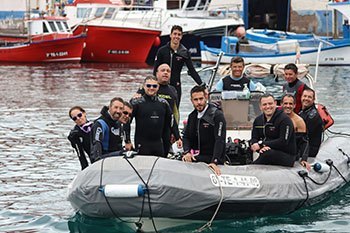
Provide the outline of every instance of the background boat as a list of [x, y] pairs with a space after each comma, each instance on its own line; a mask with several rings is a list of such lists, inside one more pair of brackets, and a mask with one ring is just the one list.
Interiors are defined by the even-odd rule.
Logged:
[[117, 6], [124, 7], [119, 10], [118, 14], [126, 18], [128, 23], [135, 22], [142, 20], [146, 20], [151, 16], [158, 16], [157, 20], [151, 20], [158, 23], [161, 31], [160, 38], [160, 43], [153, 47], [148, 57], [148, 61], [153, 62], [158, 48], [168, 42], [171, 28], [174, 25], [181, 25], [184, 31], [182, 42], [191, 52], [192, 58], [196, 59], [200, 59], [200, 50], [199, 41], [203, 40], [212, 46], [219, 47], [221, 36], [228, 32], [232, 32], [240, 25], [244, 24], [242, 19], [235, 12], [238, 8], [238, 4], [230, 4], [223, 6], [219, 6], [211, 7], [210, 1], [205, 1], [197, 0], [193, 1], [187, 0], [183, 1], [182, 5], [175, 5], [166, 0], [152, 1], [137, 1], [131, 6], [121, 1], [114, 2], [107, 0], [75, 0], [74, 4], [65, 6], [67, 15], [70, 19], [68, 23], [72, 26], [96, 14], [97, 11], [101, 12], [103, 8], [113, 8]]
[[161, 15], [153, 12], [143, 11], [134, 11], [130, 8], [126, 9], [124, 7], [113, 4], [89, 3], [83, 3], [84, 8], [79, 8], [80, 4], [77, 5], [75, 14], [71, 19], [76, 23], [73, 29], [75, 35], [81, 33], [86, 30], [87, 34], [86, 45], [83, 52], [82, 61], [95, 62], [134, 62], [136, 63], [145, 62], [148, 54], [153, 44], [156, 44], [159, 40], [158, 36], [161, 34], [160, 25], [160, 19]]
[[69, 61], [73, 61], [80, 62], [85, 40], [85, 35], [81, 34], [74, 36], [69, 29], [65, 18], [61, 17], [53, 17], [39, 16], [26, 21], [28, 32], [27, 36], [21, 35], [3, 35], [0, 39], [0, 62], [46, 62]]
[[231, 58], [235, 56], [240, 56], [244, 58], [246, 63], [266, 63], [270, 64], [281, 63], [303, 63], [313, 65], [319, 64], [320, 65], [350, 65], [350, 40], [346, 40], [332, 41], [332, 43], [320, 43], [320, 47], [301, 50], [296, 40], [283, 41], [279, 41], [275, 43], [264, 46], [258, 45], [257, 46], [248, 44], [239, 46], [239, 52], [236, 52], [238, 37], [222, 37], [221, 49], [208, 47], [203, 43], [201, 43], [202, 62], [209, 63], [215, 63], [220, 52], [224, 52], [224, 54], [221, 63], [230, 63]]

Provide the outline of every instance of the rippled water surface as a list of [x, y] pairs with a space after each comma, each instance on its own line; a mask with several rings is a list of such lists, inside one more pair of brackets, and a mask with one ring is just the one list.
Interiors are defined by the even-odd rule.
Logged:
[[[0, 232], [133, 232], [133, 230], [113, 220], [99, 220], [76, 215], [66, 199], [66, 187], [80, 169], [78, 160], [66, 138], [73, 123], [68, 116], [68, 109], [74, 105], [81, 105], [87, 110], [90, 120], [98, 117], [100, 110], [114, 95], [129, 99], [141, 83], [144, 77], [153, 71], [150, 67], [145, 66], [106, 64], [49, 64], [47, 65], [0, 65], [0, 226]], [[214, 232], [350, 232], [350, 189], [349, 185], [323, 203], [311, 208], [306, 208], [289, 215], [248, 219], [214, 224], [213, 228]], [[328, 107], [337, 123], [331, 129], [335, 131], [350, 132], [349, 120], [350, 112], [349, 98], [350, 82], [350, 67], [321, 67], [316, 86], [319, 101]], [[184, 94], [181, 106], [181, 116], [183, 120], [192, 108], [189, 99], [189, 90], [194, 81], [184, 76]], [[174, 228], [164, 232], [192, 232], [198, 225], [191, 225], [184, 228]], [[210, 74], [204, 74], [204, 78]]]

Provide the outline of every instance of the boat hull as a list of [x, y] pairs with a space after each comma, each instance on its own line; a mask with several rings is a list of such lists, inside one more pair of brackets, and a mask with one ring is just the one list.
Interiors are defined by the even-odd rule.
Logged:
[[86, 46], [83, 51], [82, 61], [89, 62], [109, 62], [138, 63], [145, 62], [148, 54], [152, 46], [161, 32], [157, 30], [140, 29], [117, 27], [100, 26], [88, 25], [84, 26], [80, 24], [74, 32], [74, 34], [79, 34], [86, 30], [87, 32]]
[[[300, 50], [300, 57], [296, 52], [280, 53], [247, 53], [243, 52], [237, 53], [225, 53], [222, 58], [221, 62], [229, 64], [232, 57], [239, 56], [243, 57], [246, 63], [259, 63], [278, 64], [282, 63], [286, 64], [290, 63], [294, 63], [299, 59], [299, 63], [305, 64], [316, 65], [317, 61], [318, 53], [318, 49]], [[350, 65], [350, 40], [347, 41], [341, 44], [326, 48], [321, 49], [319, 56], [318, 65]], [[212, 48], [208, 47], [201, 42], [201, 48], [202, 62], [207, 63], [216, 63], [218, 55], [221, 51], [220, 49]]]
[[2, 47], [0, 47], [0, 62], [24, 62], [22, 63], [31, 62], [64, 62], [68, 61], [79, 62], [81, 59], [82, 52], [84, 46], [85, 36], [75, 36], [66, 38], [52, 40], [36, 41], [29, 43], [20, 43], [17, 45]]
[[[97, 162], [80, 173], [74, 180], [69, 187], [68, 199], [75, 209], [88, 216], [105, 218], [116, 217], [120, 218], [153, 217], [206, 221], [212, 217], [218, 205], [220, 207], [215, 219], [220, 220], [246, 217], [285, 214], [292, 212], [303, 206], [313, 205], [325, 199], [333, 192], [345, 185], [346, 183], [336, 170], [332, 168], [328, 181], [323, 185], [317, 185], [309, 179], [305, 180], [299, 175], [299, 171], [307, 171], [298, 163], [292, 168], [278, 166], [258, 165], [232, 166], [221, 166], [222, 175], [218, 178], [204, 163], [185, 163], [179, 161], [149, 156], [137, 156], [131, 159], [127, 159], [120, 157], [112, 157]], [[322, 145], [317, 158], [310, 158], [310, 163], [323, 162], [327, 159], [332, 159], [334, 165], [345, 179], [349, 180], [350, 174], [347, 157], [338, 150], [340, 148], [347, 153], [350, 153], [350, 147], [348, 143], [348, 138], [328, 138]], [[137, 197], [121, 198], [105, 197], [100, 190], [107, 184], [142, 184], [147, 182], [150, 197]], [[307, 175], [320, 184], [327, 179], [328, 173], [319, 173], [311, 171]]]

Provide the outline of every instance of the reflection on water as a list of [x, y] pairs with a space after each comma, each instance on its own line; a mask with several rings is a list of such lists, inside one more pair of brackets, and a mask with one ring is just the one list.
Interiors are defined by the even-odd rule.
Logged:
[[[94, 226], [106, 225], [103, 232], [128, 232], [128, 228], [117, 226], [114, 220], [83, 219], [79, 217], [69, 218], [75, 214], [70, 205], [66, 200], [66, 186], [73, 178], [80, 168], [78, 160], [66, 137], [73, 123], [68, 116], [68, 109], [74, 105], [81, 105], [86, 109], [90, 120], [98, 117], [101, 107], [107, 104], [112, 97], [117, 96], [129, 99], [142, 82], [145, 76], [152, 73], [152, 68], [144, 65], [140, 66], [113, 64], [48, 64], [44, 65], [0, 65], [0, 195], [0, 232], [12, 231], [25, 232], [86, 232], [98, 232]], [[232, 228], [239, 230], [247, 229], [251, 232], [276, 232], [282, 229], [286, 232], [302, 232], [302, 229], [318, 230], [329, 225], [339, 233], [343, 229], [348, 229], [350, 205], [346, 198], [348, 194], [339, 194], [325, 206], [299, 211], [295, 215], [230, 222], [219, 226], [214, 224], [214, 228], [219, 232], [232, 232]], [[336, 123], [332, 130], [349, 132], [348, 119], [350, 112], [350, 107], [346, 100], [350, 89], [350, 81], [348, 75], [350, 68], [346, 67], [320, 67], [319, 81], [316, 85], [319, 101], [327, 106], [335, 119]], [[194, 83], [191, 78], [183, 77], [183, 97], [181, 105], [181, 119], [183, 120], [192, 109], [189, 99], [189, 91]], [[179, 230], [191, 232], [193, 227]], [[202, 78], [207, 79], [210, 73], [204, 73]], [[177, 229], [173, 229], [174, 232], [182, 232]], [[303, 217], [311, 219], [310, 223]]]

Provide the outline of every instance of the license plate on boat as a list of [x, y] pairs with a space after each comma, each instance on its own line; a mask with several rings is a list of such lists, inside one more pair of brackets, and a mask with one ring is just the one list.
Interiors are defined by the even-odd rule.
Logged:
[[216, 186], [228, 187], [245, 188], [260, 188], [260, 184], [259, 179], [253, 176], [249, 176], [229, 175], [225, 175], [223, 174], [219, 176], [213, 175], [215, 174], [210, 174], [210, 178], [213, 185]]

